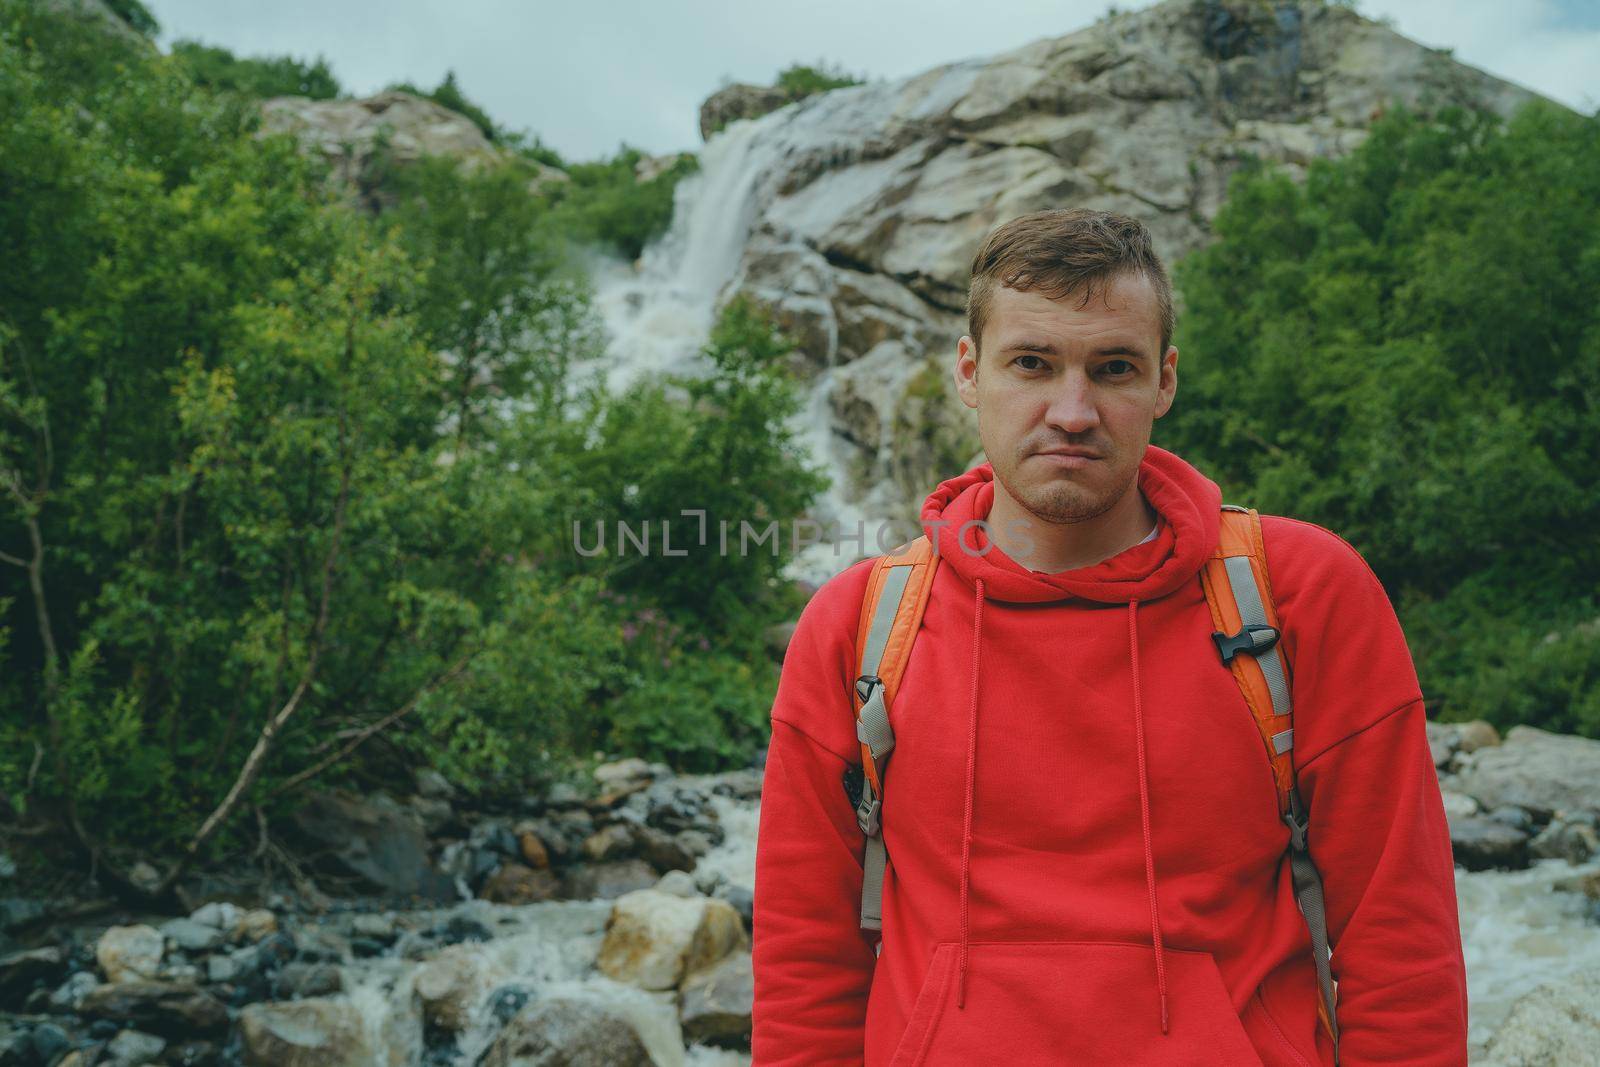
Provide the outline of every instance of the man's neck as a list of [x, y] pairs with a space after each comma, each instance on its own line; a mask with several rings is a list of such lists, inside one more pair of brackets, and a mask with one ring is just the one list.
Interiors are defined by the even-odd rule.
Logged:
[[1158, 521], [1158, 514], [1134, 485], [1112, 507], [1100, 515], [1074, 523], [1057, 523], [1043, 520], [1022, 508], [996, 479], [992, 504], [985, 530], [1001, 551], [1031, 570], [1050, 574], [1095, 565], [1142, 541]]

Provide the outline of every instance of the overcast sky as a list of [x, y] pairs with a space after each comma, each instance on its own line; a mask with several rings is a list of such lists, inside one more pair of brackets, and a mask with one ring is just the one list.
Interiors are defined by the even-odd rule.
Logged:
[[[452, 68], [464, 92], [503, 126], [532, 131], [570, 160], [610, 155], [623, 142], [653, 153], [699, 148], [698, 105], [727, 80], [769, 83], [783, 66], [821, 60], [868, 78], [897, 78], [954, 60], [1003, 52], [1039, 38], [1059, 36], [1089, 24], [1109, 6], [1104, 0], [992, 0], [980, 8], [969, 0], [807, 0], [803, 3], [754, 0], [183, 0], [144, 0], [163, 26], [162, 42], [191, 37], [245, 54], [324, 55], [347, 90], [364, 96], [398, 80], [431, 88]], [[1399, 32], [1431, 46], [1452, 48], [1457, 58], [1591, 114], [1600, 106], [1600, 0], [1362, 0], [1360, 10], [1373, 17], [1390, 16]]]

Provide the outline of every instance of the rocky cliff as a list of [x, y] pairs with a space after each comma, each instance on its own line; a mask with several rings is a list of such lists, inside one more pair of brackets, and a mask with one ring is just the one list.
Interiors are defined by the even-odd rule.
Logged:
[[706, 145], [706, 187], [717, 184], [716, 167], [746, 167], [745, 203], [717, 208], [748, 220], [749, 228], [722, 299], [743, 289], [770, 303], [799, 339], [830, 431], [818, 435], [843, 486], [833, 512], [898, 518], [905, 533], [914, 533], [915, 506], [937, 480], [961, 469], [977, 452], [975, 417], [954, 398], [949, 369], [963, 324], [970, 258], [992, 226], [1044, 207], [1081, 206], [1126, 212], [1146, 222], [1169, 263], [1205, 241], [1231, 175], [1251, 155], [1303, 172], [1309, 161], [1349, 152], [1384, 108], [1470, 102], [1508, 113], [1535, 95], [1449, 58], [1345, 7], [1316, 0], [1169, 0], [1143, 10], [1104, 17], [1090, 27], [995, 56], [948, 64], [910, 78], [835, 90], [731, 126]]

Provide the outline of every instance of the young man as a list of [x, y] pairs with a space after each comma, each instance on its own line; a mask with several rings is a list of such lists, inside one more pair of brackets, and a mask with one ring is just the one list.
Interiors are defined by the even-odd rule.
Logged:
[[[1148, 444], [1152, 423], [1171, 409], [1177, 385], [1170, 282], [1143, 226], [1126, 216], [1058, 210], [1018, 218], [997, 229], [976, 256], [954, 377], [990, 460], [937, 486], [921, 514], [941, 560], [909, 665], [890, 711], [896, 741], [885, 772], [881, 828], [887, 852], [880, 931], [860, 928], [864, 838], [841, 776], [861, 760], [852, 699], [857, 628], [872, 560], [862, 560], [825, 583], [805, 609], [789, 646], [774, 709], [758, 835], [754, 914], [754, 1065], [949, 1067], [977, 1064], [1332, 1065], [1307, 923], [1296, 902], [1284, 823], [1261, 734], [1217, 648], [1199, 570], [1218, 545], [1221, 495], [1217, 485], [1174, 454]], [[1323, 881], [1341, 1065], [1465, 1065], [1467, 1001], [1450, 844], [1413, 663], [1386, 593], [1359, 554], [1330, 530], [1286, 517], [1262, 516], [1262, 537], [1292, 683], [1294, 767], [1309, 815], [1308, 848]]]

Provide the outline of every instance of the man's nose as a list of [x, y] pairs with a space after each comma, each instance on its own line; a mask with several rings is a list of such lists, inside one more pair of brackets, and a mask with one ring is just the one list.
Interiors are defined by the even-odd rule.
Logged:
[[1055, 384], [1045, 416], [1046, 422], [1066, 433], [1081, 433], [1096, 427], [1100, 421], [1096, 405], [1093, 385], [1088, 376], [1081, 369], [1073, 369], [1062, 375]]

